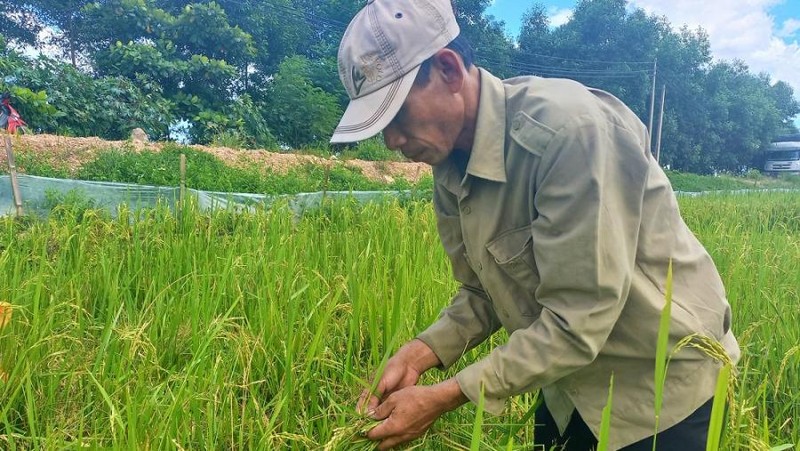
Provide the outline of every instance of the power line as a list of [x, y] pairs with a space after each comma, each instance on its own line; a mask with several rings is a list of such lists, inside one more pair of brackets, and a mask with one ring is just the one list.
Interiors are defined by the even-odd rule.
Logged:
[[648, 76], [652, 74], [652, 70], [633, 70], [629, 71], [613, 70], [579, 69], [581, 68], [566, 68], [554, 66], [549, 66], [510, 61], [505, 62], [490, 58], [485, 55], [477, 52], [476, 55], [481, 61], [495, 65], [503, 65], [513, 69], [528, 73], [532, 73], [549, 76], [565, 76], [603, 78], [636, 78], [644, 76]]
[[521, 52], [517, 51], [516, 54], [523, 56], [527, 56], [539, 58], [546, 58], [558, 60], [566, 62], [594, 63], [603, 64], [614, 64], [637, 65], [645, 65], [649, 66], [652, 65], [652, 61], [618, 61], [588, 60], [571, 58], [567, 58], [547, 55], [535, 53], [529, 53]]
[[567, 68], [555, 66], [548, 66], [519, 62], [510, 62], [506, 64], [517, 66], [516, 67], [528, 69], [534, 71], [547, 71], [567, 73], [578, 73], [584, 75], [599, 75], [603, 74], [618, 75], [634, 75], [643, 74], [647, 75], [652, 74], [652, 70], [631, 70], [627, 71], [621, 70], [602, 70], [573, 68]]

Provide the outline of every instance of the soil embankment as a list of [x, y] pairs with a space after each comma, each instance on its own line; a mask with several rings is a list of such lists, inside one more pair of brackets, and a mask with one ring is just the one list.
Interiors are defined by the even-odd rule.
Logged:
[[[413, 183], [431, 172], [430, 167], [424, 163], [381, 161], [346, 160], [328, 159], [310, 155], [272, 152], [267, 150], [248, 150], [195, 145], [190, 148], [212, 154], [230, 166], [239, 167], [259, 167], [281, 173], [285, 172], [294, 166], [310, 163], [325, 166], [340, 164], [359, 168], [364, 176], [372, 180], [390, 183], [399, 176]], [[76, 138], [42, 134], [15, 136], [11, 139], [14, 147], [41, 156], [42, 162], [57, 168], [62, 168], [73, 173], [84, 164], [95, 159], [100, 152], [114, 148], [127, 148], [139, 151], [160, 151], [164, 143], [150, 142], [145, 143], [130, 141], [108, 141], [93, 137]], [[5, 168], [6, 152], [0, 152], [0, 161]]]

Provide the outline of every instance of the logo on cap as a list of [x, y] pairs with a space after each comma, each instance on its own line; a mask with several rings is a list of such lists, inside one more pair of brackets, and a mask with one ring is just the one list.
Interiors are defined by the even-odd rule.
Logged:
[[360, 63], [354, 65], [351, 70], [351, 75], [356, 95], [359, 96], [365, 82], [374, 83], [380, 82], [383, 78], [383, 64], [380, 55], [376, 53], [362, 56], [360, 59]]
[[364, 83], [368, 78], [355, 66], [353, 66], [351, 72], [352, 79], [355, 90], [357, 96], [359, 95]]

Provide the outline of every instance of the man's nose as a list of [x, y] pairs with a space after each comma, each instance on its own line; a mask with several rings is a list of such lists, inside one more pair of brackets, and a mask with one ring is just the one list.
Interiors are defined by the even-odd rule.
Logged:
[[401, 146], [407, 142], [402, 133], [401, 133], [394, 127], [390, 125], [386, 127], [383, 131], [384, 140], [385, 144], [389, 149], [397, 151], [400, 150]]

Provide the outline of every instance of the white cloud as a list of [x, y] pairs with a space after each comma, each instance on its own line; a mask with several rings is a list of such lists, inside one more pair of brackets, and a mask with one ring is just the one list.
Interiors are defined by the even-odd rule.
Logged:
[[713, 57], [719, 60], [741, 59], [750, 67], [752, 72], [768, 72], [774, 81], [782, 80], [788, 83], [794, 88], [796, 96], [800, 98], [800, 45], [796, 39], [789, 39], [800, 27], [800, 18], [789, 18], [781, 24], [781, 29], [777, 26], [775, 18], [769, 14], [770, 8], [786, 1], [794, 2], [797, 0], [705, 0], [701, 2], [694, 0], [630, 0], [633, 5], [642, 8], [649, 13], [666, 16], [675, 29], [685, 24], [692, 28], [702, 27], [708, 33]]
[[783, 25], [781, 29], [778, 33], [779, 36], [784, 37], [790, 37], [794, 35], [800, 28], [800, 20], [791, 18], [784, 21]]
[[551, 27], [557, 27], [562, 25], [566, 23], [571, 19], [573, 11], [572, 9], [563, 8], [561, 9], [553, 7], [549, 8], [547, 12]]

